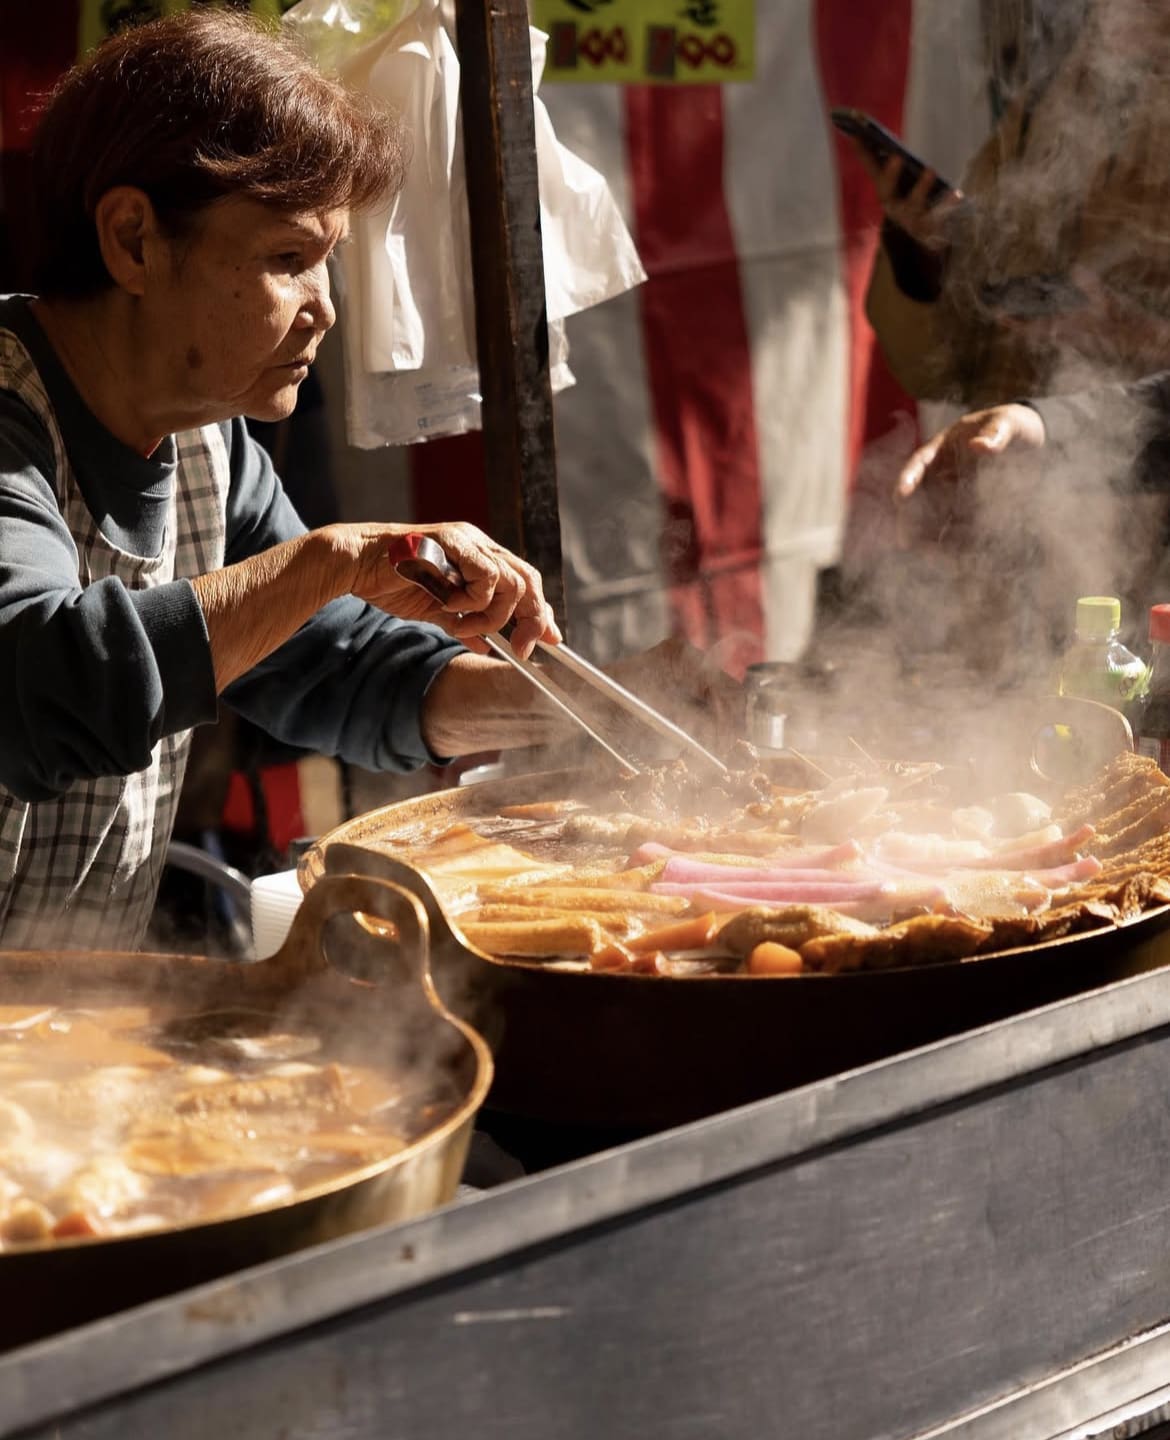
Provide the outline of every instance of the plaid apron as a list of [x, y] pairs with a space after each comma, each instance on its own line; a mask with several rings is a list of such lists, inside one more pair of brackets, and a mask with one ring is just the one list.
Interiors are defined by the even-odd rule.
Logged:
[[[132, 775], [79, 781], [54, 800], [26, 804], [0, 785], [0, 947], [10, 949], [54, 947], [134, 949], [141, 943], [154, 905], [189, 749], [190, 730], [165, 737], [155, 746], [147, 767]], [[148, 559], [120, 550], [103, 535], [91, 516], [71, 470], [57, 422], [41, 380], [23, 345], [12, 332], [0, 329], [0, 388], [14, 392], [46, 425], [54, 450], [56, 498], [77, 550], [79, 587], [113, 576], [133, 591], [216, 570], [223, 565], [229, 464], [222, 432], [215, 425], [176, 435], [177, 472], [160, 555]]]

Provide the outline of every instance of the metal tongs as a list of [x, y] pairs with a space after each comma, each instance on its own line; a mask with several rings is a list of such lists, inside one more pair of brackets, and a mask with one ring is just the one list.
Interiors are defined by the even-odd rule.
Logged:
[[[536, 642], [541, 654], [563, 665], [573, 675], [661, 735], [676, 742], [722, 773], [728, 773], [727, 766], [682, 729], [565, 645]], [[426, 591], [444, 606], [465, 583], [462, 574], [453, 566], [439, 543], [416, 531], [392, 540], [387, 553], [397, 573]], [[521, 672], [539, 692], [631, 774], [638, 775], [639, 768], [592, 727], [563, 689], [537, 666], [518, 657], [505, 639], [496, 632], [481, 636], [491, 652]]]

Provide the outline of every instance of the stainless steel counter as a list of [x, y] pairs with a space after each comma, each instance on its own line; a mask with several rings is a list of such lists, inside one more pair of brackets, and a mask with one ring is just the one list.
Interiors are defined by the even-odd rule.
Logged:
[[1170, 972], [1160, 971], [496, 1189], [418, 1220], [297, 1255], [0, 1357], [0, 1435], [130, 1440], [134, 1437], [439, 1437], [473, 1432], [515, 1440], [771, 1436], [857, 1440], [944, 1434], [974, 1440], [1062, 1436], [1127, 1406], [1132, 1435], [1140, 1414], [1157, 1415], [1170, 1368], [1170, 1158]]

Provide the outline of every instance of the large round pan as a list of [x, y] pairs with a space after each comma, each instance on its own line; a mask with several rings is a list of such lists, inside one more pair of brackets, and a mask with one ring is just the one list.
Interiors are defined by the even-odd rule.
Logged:
[[488, 1106], [526, 1120], [616, 1131], [648, 1131], [675, 1125], [811, 1081], [1170, 962], [1170, 906], [1159, 907], [1125, 924], [968, 960], [888, 970], [779, 979], [723, 974], [674, 980], [634, 975], [566, 971], [500, 960], [477, 950], [452, 926], [422, 873], [394, 857], [392, 836], [419, 835], [497, 812], [500, 806], [572, 794], [574, 775], [552, 773], [491, 782], [409, 800], [357, 817], [322, 839], [301, 863], [302, 884], [309, 890], [332, 870], [359, 870], [394, 881], [418, 896], [430, 919], [434, 981], [447, 1003], [485, 1035], [493, 1049], [497, 1071]]
[[[0, 997], [5, 1003], [140, 1004], [156, 999], [194, 1011], [260, 1010], [321, 1039], [335, 1058], [366, 1064], [393, 1076], [426, 1072], [455, 1104], [441, 1122], [421, 1130], [394, 1156], [298, 1194], [284, 1204], [212, 1221], [132, 1236], [59, 1240], [0, 1253], [0, 1348], [5, 1348], [357, 1229], [409, 1218], [452, 1199], [457, 1188], [475, 1115], [491, 1084], [492, 1060], [484, 1040], [441, 1006], [427, 972], [428, 919], [418, 900], [402, 890], [373, 879], [350, 876], [326, 879], [306, 900], [284, 947], [272, 958], [253, 965], [153, 954], [0, 952]], [[355, 912], [377, 916], [397, 929], [398, 943], [370, 934], [352, 920]], [[330, 960], [360, 974], [360, 981], [330, 964]]]

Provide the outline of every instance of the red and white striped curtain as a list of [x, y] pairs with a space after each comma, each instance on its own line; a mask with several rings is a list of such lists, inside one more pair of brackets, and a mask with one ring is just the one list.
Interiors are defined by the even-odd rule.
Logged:
[[[851, 488], [859, 471], [882, 494], [917, 430], [916, 408], [887, 375], [862, 312], [879, 219], [871, 184], [828, 124], [830, 105], [858, 105], [902, 135], [943, 173], [957, 177], [990, 126], [978, 0], [762, 0], [757, 6], [757, 78], [750, 84], [707, 87], [545, 86], [542, 90], [560, 140], [605, 173], [630, 225], [650, 278], [645, 286], [569, 321], [570, 363], [579, 383], [556, 399], [558, 466], [572, 642], [605, 659], [676, 633], [718, 650], [732, 670], [759, 658], [792, 658], [808, 641], [817, 572], [840, 556]], [[411, 449], [418, 504], [428, 514], [479, 503], [479, 437]]]

